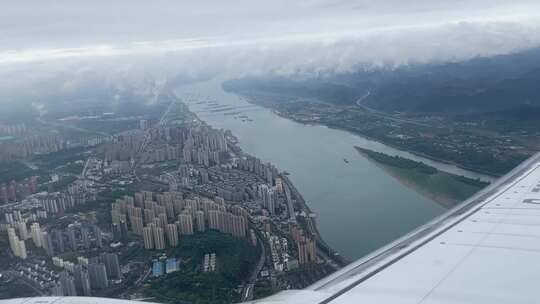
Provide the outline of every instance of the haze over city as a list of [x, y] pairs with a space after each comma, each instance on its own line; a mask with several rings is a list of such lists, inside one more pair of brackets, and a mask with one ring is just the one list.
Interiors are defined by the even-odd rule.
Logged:
[[0, 13], [0, 304], [55, 304], [212, 303], [340, 304], [359, 303], [533, 303], [540, 280], [539, 245], [531, 240], [539, 237], [540, 165], [540, 2], [534, 0], [437, 0], [179, 1], [47, 1], [29, 0], [3, 3]]

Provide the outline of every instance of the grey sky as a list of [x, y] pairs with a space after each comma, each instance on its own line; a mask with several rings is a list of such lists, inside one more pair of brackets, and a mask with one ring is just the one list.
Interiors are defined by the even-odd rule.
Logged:
[[228, 1], [163, 1], [105, 0], [82, 1], [65, 0], [51, 1], [36, 0], [20, 1], [1, 0], [0, 21], [0, 66], [4, 66], [1, 73], [32, 70], [39, 75], [74, 65], [99, 59], [108, 64], [121, 61], [127, 65], [134, 64], [128, 59], [136, 57], [138, 65], [169, 61], [170, 68], [192, 73], [209, 69], [233, 71], [238, 74], [249, 73], [312, 73], [349, 71], [359, 65], [398, 64], [439, 60], [459, 60], [481, 55], [503, 54], [540, 45], [540, 2], [535, 0], [478, 0], [474, 1], [404, 0], [324, 0], [292, 1], [277, 0], [267, 1], [250, 0]]

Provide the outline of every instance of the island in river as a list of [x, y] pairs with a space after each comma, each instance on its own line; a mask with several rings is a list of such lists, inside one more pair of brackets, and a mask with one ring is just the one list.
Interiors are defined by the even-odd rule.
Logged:
[[483, 181], [441, 171], [422, 162], [412, 160], [398, 156], [393, 156], [360, 147], [355, 147], [357, 151], [376, 164], [382, 169], [401, 183], [422, 195], [438, 203], [447, 208], [450, 208], [470, 197], [477, 192], [489, 184]]

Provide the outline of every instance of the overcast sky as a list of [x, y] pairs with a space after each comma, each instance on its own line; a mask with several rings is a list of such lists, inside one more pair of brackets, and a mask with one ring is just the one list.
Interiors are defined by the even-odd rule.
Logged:
[[96, 63], [96, 59], [113, 62], [146, 64], [152, 62], [175, 62], [170, 66], [191, 73], [209, 69], [235, 71], [239, 73], [301, 73], [350, 71], [360, 66], [385, 64], [396, 65], [405, 63], [456, 60], [507, 53], [538, 46], [540, 42], [540, 0], [478, 0], [474, 1], [454, 0], [316, 0], [298, 1], [270, 0], [158, 1], [108, 0], [76, 1], [72, 0], [46, 1], [40, 0], [18, 1], [0, 0], [0, 66], [3, 74], [19, 71], [40, 71], [88, 62]]

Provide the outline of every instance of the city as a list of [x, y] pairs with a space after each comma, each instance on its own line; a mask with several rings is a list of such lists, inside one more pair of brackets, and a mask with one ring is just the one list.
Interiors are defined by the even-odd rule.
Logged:
[[[2, 132], [23, 137], [14, 144], [4, 144], [2, 157], [10, 159], [17, 155], [30, 156], [72, 152], [82, 157], [68, 164], [69, 170], [52, 170], [50, 181], [41, 176], [33, 176], [3, 184], [1, 192], [3, 218], [1, 228], [9, 246], [3, 247], [5, 252], [1, 280], [10, 284], [23, 284], [30, 287], [28, 295], [77, 296], [108, 296], [132, 299], [153, 299], [166, 302], [175, 301], [177, 296], [186, 297], [176, 285], [169, 291], [160, 284], [166, 278], [169, 283], [191, 276], [210, 276], [235, 278], [224, 284], [219, 279], [205, 288], [224, 288], [223, 301], [249, 300], [271, 294], [279, 290], [304, 287], [345, 265], [347, 261], [331, 250], [319, 236], [314, 220], [314, 215], [287, 176], [274, 166], [244, 152], [235, 144], [237, 140], [231, 132], [212, 128], [199, 119], [179, 100], [168, 95], [163, 98], [168, 104], [161, 116], [152, 120], [140, 119], [135, 129], [98, 137], [73, 147], [62, 142], [61, 134], [51, 139], [34, 138], [29, 146], [24, 125], [4, 126]], [[205, 292], [187, 291], [195, 301], [209, 296]], [[193, 243], [204, 243], [201, 249], [191, 248]]]
[[0, 304], [363, 304], [525, 304], [536, 303], [540, 272], [540, 112], [540, 0], [405, 1], [397, 0], [221, 1], [31, 0], [5, 2], [0, 12]]

